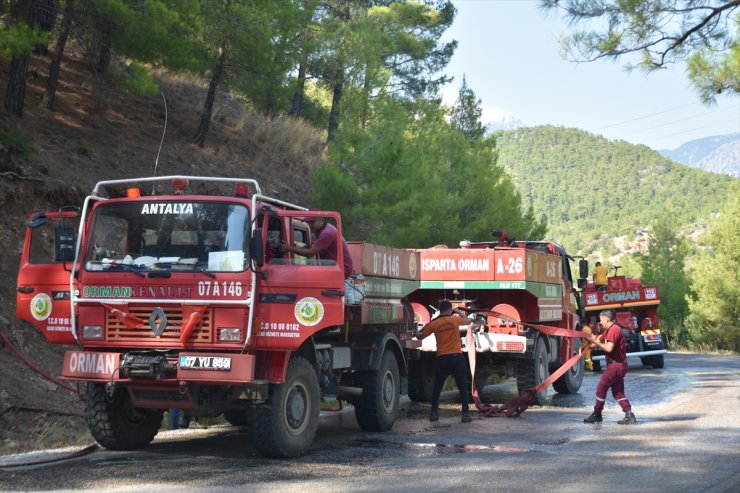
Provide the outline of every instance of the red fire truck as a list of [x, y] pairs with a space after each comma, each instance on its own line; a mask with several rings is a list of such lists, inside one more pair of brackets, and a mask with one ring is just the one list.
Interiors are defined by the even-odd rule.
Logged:
[[[406, 356], [415, 326], [405, 296], [418, 288], [418, 253], [363, 243], [350, 243], [354, 274], [345, 280], [341, 247], [336, 261], [281, 253], [278, 245], [311, 246], [311, 233], [307, 221], [320, 217], [333, 224], [341, 237], [341, 217], [335, 212], [312, 211], [263, 195], [256, 180], [174, 176], [99, 182], [81, 207], [33, 214], [28, 221], [17, 286], [17, 316], [39, 328], [50, 343], [77, 346], [65, 352], [62, 377], [86, 384], [86, 419], [93, 437], [107, 449], [130, 450], [147, 446], [158, 433], [166, 409], [184, 409], [194, 416], [214, 417], [223, 414], [231, 424], [248, 426], [257, 450], [266, 455], [280, 457], [298, 456], [309, 448], [316, 432], [322, 398], [335, 398], [353, 403], [358, 424], [364, 431], [390, 430], [397, 416], [400, 394], [406, 391]], [[199, 194], [188, 194], [188, 187], [197, 183]]]
[[[515, 377], [520, 392], [537, 386], [581, 348], [580, 339], [544, 335], [517, 322], [547, 325], [580, 331], [580, 301], [566, 252], [559, 244], [542, 241], [509, 241], [503, 232], [493, 231], [496, 242], [460, 242], [460, 248], [437, 247], [421, 250], [421, 288], [409, 296], [417, 323], [421, 326], [429, 322], [439, 302], [447, 299], [455, 308], [495, 312], [504, 316], [484, 315], [475, 325], [485, 327], [474, 335], [475, 348], [466, 347], [466, 338], [461, 334], [464, 351], [474, 350], [476, 355], [475, 386], [480, 390], [491, 375]], [[415, 401], [427, 401], [431, 399], [436, 342], [432, 336], [423, 340], [420, 348], [412, 353], [409, 363], [409, 397]], [[558, 393], [576, 393], [581, 386], [585, 365], [581, 360], [552, 385]], [[579, 262], [580, 284], [586, 284], [587, 263]], [[543, 405], [546, 401], [546, 388], [536, 396], [536, 403]]]
[[[621, 326], [626, 340], [628, 357], [639, 357], [643, 365], [658, 368], [664, 368], [664, 355], [666, 351], [661, 332], [658, 314], [658, 307], [660, 303], [660, 293], [657, 285], [646, 286], [638, 279], [616, 274], [620, 266], [614, 266], [614, 275], [607, 277], [607, 285], [605, 290], [598, 290], [594, 284], [589, 282], [583, 293], [586, 316], [586, 322], [594, 333], [597, 329], [598, 314], [601, 310], [610, 309], [614, 310], [616, 323]], [[606, 358], [601, 350], [592, 350], [591, 357], [594, 370], [600, 370], [602, 361]]]

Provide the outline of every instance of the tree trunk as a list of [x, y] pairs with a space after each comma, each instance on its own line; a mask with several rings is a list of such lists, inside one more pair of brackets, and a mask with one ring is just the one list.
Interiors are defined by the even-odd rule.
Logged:
[[343, 72], [342, 68], [338, 68], [335, 73], [332, 103], [329, 118], [327, 132], [327, 142], [332, 142], [335, 138], [336, 133], [339, 125], [339, 112], [340, 104], [343, 93]]
[[110, 64], [111, 58], [111, 51], [108, 45], [101, 43], [99, 53], [98, 60], [94, 68], [97, 72], [102, 73], [106, 72]]
[[302, 33], [299, 41], [301, 44], [301, 52], [296, 84], [296, 90], [293, 96], [290, 116], [297, 118], [302, 115], [302, 108], [304, 100], [307, 69], [309, 52], [308, 47], [308, 40], [309, 32], [308, 27], [314, 14], [314, 9], [309, 6], [310, 2], [304, 0], [302, 4], [303, 8], [302, 25]]
[[217, 63], [212, 74], [206, 99], [201, 116], [200, 122], [197, 131], [193, 138], [194, 141], [198, 146], [203, 147], [206, 138], [209, 131], [210, 122], [217, 89], [223, 72], [225, 60], [225, 42], [222, 42], [219, 52]]
[[292, 104], [290, 112], [290, 116], [297, 118], [301, 116], [304, 97], [305, 86], [307, 69], [306, 68], [307, 51], [304, 51], [299, 67], [297, 76], [296, 89], [292, 100]]
[[[20, 118], [23, 114], [24, 101], [28, 66], [28, 52], [20, 55], [14, 55], [11, 60], [5, 97], [4, 108], [10, 113]], [[38, 1], [19, 0], [11, 4], [10, 11], [10, 21], [9, 25], [22, 21], [32, 25], [36, 20], [38, 16]]]
[[[332, 103], [330, 111], [327, 132], [327, 143], [334, 141], [339, 125], [341, 99], [343, 95], [344, 73], [344, 55], [343, 57], [340, 41], [340, 46], [337, 52], [336, 68], [333, 79], [333, 90]], [[337, 12], [337, 16], [341, 22], [346, 23], [350, 22], [350, 9], [348, 3], [340, 2]]]
[[[58, 7], [58, 0], [36, 0], [37, 4], [36, 11], [37, 13], [35, 21], [44, 32], [51, 33], [57, 15]], [[34, 47], [34, 53], [41, 55], [47, 55], [48, 51], [48, 44], [40, 44]]]
[[23, 110], [27, 75], [28, 59], [28, 54], [20, 56], [13, 56], [11, 61], [8, 84], [6, 92], [5, 105], [5, 109], [10, 113], [20, 118], [23, 114]]
[[58, 78], [59, 76], [60, 66], [68, 36], [72, 18], [74, 14], [74, 0], [67, 0], [63, 16], [60, 32], [57, 41], [54, 55], [51, 62], [46, 92], [42, 104], [47, 109], [53, 109]]

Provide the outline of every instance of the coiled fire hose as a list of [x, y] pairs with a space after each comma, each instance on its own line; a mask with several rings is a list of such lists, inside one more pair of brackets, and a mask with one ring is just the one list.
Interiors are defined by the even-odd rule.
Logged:
[[[473, 382], [472, 387], [473, 400], [478, 411], [485, 417], [517, 417], [523, 413], [535, 399], [536, 395], [559, 378], [573, 366], [574, 366], [589, 348], [594, 347], [594, 344], [590, 343], [580, 348], [578, 352], [569, 358], [564, 364], [538, 385], [522, 392], [515, 398], [510, 400], [503, 404], [491, 405], [482, 402], [474, 382], [476, 361], [475, 343], [473, 339], [473, 330], [468, 330], [466, 338], [468, 358]], [[532, 324], [521, 322], [501, 313], [493, 311], [482, 311], [466, 309], [465, 311], [469, 311], [488, 316], [492, 316], [530, 328], [547, 335], [576, 338], [587, 338], [592, 335], [585, 332], [538, 324]]]

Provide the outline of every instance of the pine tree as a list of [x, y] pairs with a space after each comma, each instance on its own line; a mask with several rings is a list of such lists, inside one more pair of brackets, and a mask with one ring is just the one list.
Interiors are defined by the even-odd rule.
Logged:
[[689, 303], [693, 314], [698, 320], [699, 326], [715, 333], [714, 337], [727, 349], [736, 351], [740, 350], [740, 250], [738, 246], [740, 242], [740, 182], [734, 181], [727, 199], [717, 221], [704, 237], [708, 248], [696, 262], [692, 271], [697, 297]]
[[[660, 290], [661, 302], [659, 309], [659, 313], [663, 327], [668, 330], [669, 341], [682, 345], [688, 345], [687, 334], [679, 330], [679, 326], [683, 323], [689, 313], [688, 303], [693, 294], [691, 284], [685, 268], [685, 263], [688, 252], [688, 245], [685, 239], [680, 237], [676, 231], [673, 210], [668, 206], [664, 211], [651, 225], [649, 235], [649, 244], [647, 253], [636, 257], [642, 271], [642, 281], [646, 284], [657, 284]], [[669, 340], [672, 335], [674, 340]]]

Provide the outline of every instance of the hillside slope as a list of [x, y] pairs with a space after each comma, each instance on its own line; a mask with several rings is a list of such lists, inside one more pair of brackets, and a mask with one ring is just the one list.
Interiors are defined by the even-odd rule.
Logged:
[[[56, 209], [64, 205], [81, 205], [83, 198], [99, 180], [152, 175], [165, 123], [165, 104], [162, 96], [138, 97], [119, 90], [77, 58], [63, 62], [55, 109], [51, 112], [40, 107], [46, 80], [48, 58], [32, 58], [30, 67], [24, 116], [19, 119], [4, 113], [0, 114], [0, 137], [27, 146], [28, 157], [0, 146], [0, 223], [3, 233], [0, 237], [0, 269], [3, 281], [0, 285], [0, 329], [24, 355], [44, 370], [55, 375], [59, 373], [63, 348], [48, 345], [32, 326], [15, 320], [15, 286], [26, 218], [32, 211]], [[159, 83], [166, 100], [167, 128], [156, 171], [157, 175], [181, 174], [211, 176], [235, 176], [257, 178], [265, 193], [292, 202], [304, 204], [311, 191], [308, 173], [322, 159], [323, 137], [313, 129], [293, 119], [267, 119], [245, 110], [243, 102], [221, 94], [217, 97], [211, 131], [203, 149], [190, 142], [199, 120], [199, 112], [207, 89], [200, 83], [170, 77], [161, 74]], [[0, 341], [0, 453], [71, 443], [70, 434], [91, 441], [81, 418], [43, 413], [27, 409], [42, 409], [80, 413], [82, 408], [77, 398], [32, 372]], [[0, 61], [0, 88], [4, 91], [8, 70], [7, 62]]]
[[645, 146], [638, 146], [622, 141], [613, 141], [576, 129], [549, 126], [516, 129], [497, 134], [501, 164], [509, 169], [522, 194], [525, 203], [531, 202], [536, 213], [547, 219], [550, 239], [561, 242], [574, 252], [589, 253], [605, 246], [607, 251], [616, 249], [612, 238], [624, 235], [632, 236], [640, 234], [654, 218], [668, 207], [673, 211], [677, 226], [691, 230], [706, 221], [716, 212], [727, 192], [727, 186], [733, 178], [714, 174], [676, 164]]

